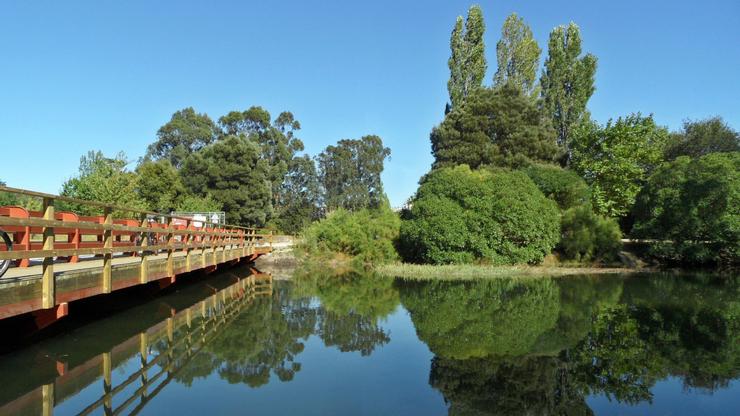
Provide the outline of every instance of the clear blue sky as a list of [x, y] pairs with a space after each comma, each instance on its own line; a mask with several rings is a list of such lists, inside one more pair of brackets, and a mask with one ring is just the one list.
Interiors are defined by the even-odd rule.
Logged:
[[[301, 1], [168, 1], [3, 1], [0, 5], [0, 178], [12, 186], [57, 193], [63, 181], [76, 173], [80, 155], [94, 148], [110, 154], [123, 150], [134, 162], [154, 139], [156, 131], [176, 110], [189, 106], [216, 119], [228, 111], [261, 104], [273, 114], [290, 109], [300, 121], [307, 152], [313, 155], [340, 139], [378, 133], [394, 153], [382, 178], [393, 205], [400, 204], [415, 191], [418, 179], [431, 166], [429, 131], [442, 120], [447, 94], [449, 35], [456, 16], [465, 13], [471, 2], [451, 1]], [[487, 25], [488, 85], [495, 69], [495, 46], [503, 19], [514, 10], [526, 19], [544, 50], [552, 27], [574, 21], [581, 27], [585, 50], [599, 57], [595, 93], [588, 106], [599, 122], [632, 112], [654, 113], [658, 123], [677, 129], [683, 119], [721, 115], [733, 128], [740, 129], [740, 0], [715, 1], [595, 1], [591, 0], [509, 1], [481, 1]]]

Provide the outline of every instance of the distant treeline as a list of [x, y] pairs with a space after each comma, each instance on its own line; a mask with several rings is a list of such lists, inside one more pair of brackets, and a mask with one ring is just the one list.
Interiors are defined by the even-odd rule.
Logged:
[[[329, 146], [315, 158], [302, 153], [305, 145], [297, 136], [300, 125], [291, 112], [283, 112], [273, 120], [268, 112], [260, 107], [251, 107], [245, 111], [232, 111], [215, 122], [207, 115], [188, 108], [175, 112], [170, 120], [157, 131], [156, 138], [134, 169], [129, 169], [130, 162], [122, 152], [110, 158], [99, 151], [90, 151], [81, 158], [78, 174], [65, 182], [60, 193], [65, 196], [166, 213], [173, 211], [225, 211], [227, 223], [249, 226], [270, 227], [286, 233], [296, 233], [326, 212], [342, 207], [350, 209], [376, 207], [386, 202], [380, 175], [384, 161], [390, 154], [379, 136], [369, 135], [356, 140], [341, 140], [335, 145]], [[34, 208], [34, 201], [0, 195], [0, 204], [22, 204]], [[61, 208], [89, 214], [91, 208], [83, 205], [65, 204]]]

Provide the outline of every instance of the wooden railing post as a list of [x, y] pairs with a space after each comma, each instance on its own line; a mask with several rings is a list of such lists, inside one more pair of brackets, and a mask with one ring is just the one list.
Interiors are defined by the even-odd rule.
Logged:
[[167, 223], [168, 230], [167, 239], [167, 273], [168, 277], [174, 277], [173, 250], [174, 239], [173, 226], [173, 218], [168, 216]]
[[[188, 272], [192, 271], [192, 256], [191, 254], [192, 250], [190, 244], [193, 239], [191, 234], [183, 234], [182, 240], [186, 246], [186, 271]], [[186, 220], [186, 225], [185, 230], [190, 232], [191, 226], [191, 220]]]
[[[142, 231], [140, 235], [141, 257], [140, 270], [139, 283], [148, 283], [148, 256], [146, 250], [149, 241], [148, 235], [148, 231]], [[142, 214], [140, 223], [142, 228], [148, 228], [147, 214]]]
[[[102, 293], [111, 293], [112, 289], [112, 260], [113, 252], [106, 252], [103, 257], [103, 272]], [[113, 231], [109, 228], [104, 229], [104, 248], [109, 249], [113, 249]], [[108, 227], [112, 226], [113, 223], [112, 210], [109, 206], [104, 209], [104, 224]]]
[[[53, 256], [46, 256], [43, 261], [42, 272], [42, 308], [47, 309], [56, 306], [55, 283], [53, 260]], [[43, 227], [43, 250], [54, 250], [55, 231], [53, 227]], [[43, 219], [53, 221], [55, 218], [54, 200], [50, 198], [43, 198]]]

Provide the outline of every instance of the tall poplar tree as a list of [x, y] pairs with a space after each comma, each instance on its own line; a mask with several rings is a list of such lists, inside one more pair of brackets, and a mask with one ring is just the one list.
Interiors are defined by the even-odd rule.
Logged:
[[536, 84], [536, 80], [541, 50], [533, 36], [531, 29], [517, 13], [513, 13], [506, 18], [502, 28], [502, 36], [496, 46], [498, 69], [494, 76], [494, 85], [498, 86], [507, 83], [511, 83], [518, 87], [525, 96], [538, 97], [539, 89]]
[[558, 144], [569, 149], [572, 131], [579, 123], [588, 117], [586, 106], [589, 99], [595, 90], [594, 82], [597, 60], [591, 53], [581, 57], [581, 44], [580, 29], [573, 21], [567, 26], [557, 26], [550, 34], [548, 56], [540, 82], [543, 108], [545, 114], [551, 118], [558, 135]]
[[463, 19], [459, 15], [452, 32], [450, 44], [451, 48], [451, 54], [448, 64], [451, 74], [448, 87], [452, 107], [460, 105], [471, 92], [481, 87], [487, 66], [484, 53], [485, 49], [483, 38], [485, 27], [481, 8], [477, 5], [472, 5], [469, 10], [463, 31]]

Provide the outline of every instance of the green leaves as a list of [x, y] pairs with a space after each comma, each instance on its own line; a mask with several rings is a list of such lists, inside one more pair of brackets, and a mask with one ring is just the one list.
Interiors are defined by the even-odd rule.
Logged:
[[382, 138], [371, 134], [358, 140], [340, 140], [336, 146], [329, 146], [317, 157], [319, 168], [319, 178], [324, 190], [324, 203], [327, 210], [342, 208], [350, 210], [358, 210], [366, 208], [376, 208], [381, 206], [385, 200], [382, 182], [380, 176], [384, 168], [384, 160], [391, 155], [390, 149], [383, 146]]
[[452, 110], [438, 127], [434, 128], [430, 136], [436, 167], [466, 164], [473, 168], [488, 165], [514, 167], [525, 166], [534, 161], [552, 161], [559, 157], [561, 153], [555, 142], [555, 133], [547, 120], [542, 117], [535, 103], [511, 83], [492, 89], [480, 89], [467, 98], [466, 104]]
[[635, 236], [670, 241], [656, 246], [654, 253], [666, 260], [697, 264], [740, 264], [740, 152], [727, 153], [714, 153], [693, 160], [684, 156], [663, 164], [651, 175], [638, 197], [634, 212], [636, 221], [633, 231]]
[[520, 89], [523, 95], [535, 98], [539, 95], [539, 90], [536, 84], [541, 50], [533, 36], [531, 29], [517, 13], [513, 13], [506, 18], [502, 28], [501, 39], [496, 46], [498, 68], [494, 76], [494, 85], [501, 86], [509, 82]]
[[463, 18], [458, 16], [450, 39], [451, 55], [448, 62], [451, 75], [448, 84], [448, 89], [452, 108], [461, 105], [472, 92], [481, 87], [487, 67], [485, 56], [485, 48], [483, 37], [485, 30], [485, 25], [480, 6], [474, 5], [469, 8], [467, 19], [463, 31]]
[[542, 107], [546, 115], [550, 118], [557, 133], [558, 145], [570, 148], [570, 140], [573, 129], [581, 122], [588, 119], [586, 104], [595, 90], [594, 83], [594, 77], [596, 69], [596, 57], [590, 54], [581, 57], [581, 45], [580, 30], [576, 24], [571, 22], [568, 26], [558, 26], [550, 33], [548, 55], [540, 82], [542, 90]]
[[571, 166], [592, 186], [592, 201], [594, 209], [598, 214], [615, 217], [624, 216], [631, 210], [636, 196], [645, 180], [654, 167], [661, 161], [664, 147], [668, 134], [664, 128], [657, 126], [651, 116], [644, 117], [639, 114], [634, 114], [620, 119], [615, 122], [609, 121], [603, 128], [592, 122], [583, 124], [574, 134], [571, 143]]
[[479, 261], [501, 264], [536, 263], [552, 250], [559, 238], [559, 213], [555, 204], [544, 196], [524, 173], [500, 170], [492, 172], [483, 170], [473, 171], [466, 165], [434, 170], [424, 178], [401, 227], [400, 242], [401, 253], [405, 260], [413, 262], [441, 264], [448, 263], [467, 263]]

